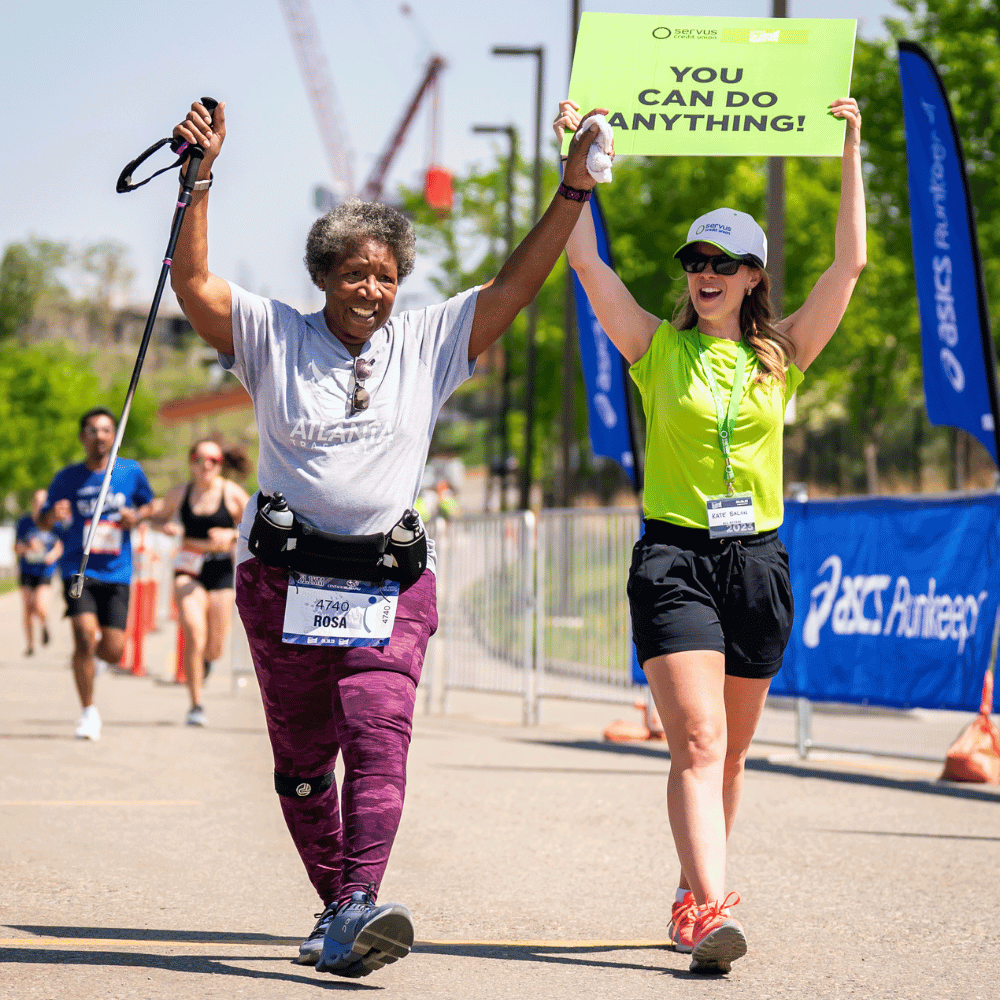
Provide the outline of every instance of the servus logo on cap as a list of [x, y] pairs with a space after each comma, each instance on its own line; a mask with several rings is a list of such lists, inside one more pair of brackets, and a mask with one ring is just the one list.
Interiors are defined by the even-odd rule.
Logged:
[[708, 242], [733, 257], [752, 257], [762, 268], [767, 264], [767, 240], [764, 231], [750, 215], [728, 208], [720, 208], [706, 214], [695, 220], [689, 229], [686, 241], [673, 256], [677, 258], [685, 248], [696, 242]]

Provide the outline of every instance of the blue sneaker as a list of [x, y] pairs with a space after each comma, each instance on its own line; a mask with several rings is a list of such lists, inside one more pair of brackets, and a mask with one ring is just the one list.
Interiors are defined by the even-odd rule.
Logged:
[[335, 915], [338, 907], [337, 902], [332, 902], [320, 913], [315, 915], [318, 919], [311, 933], [300, 945], [298, 957], [294, 960], [297, 964], [312, 966], [316, 965], [322, 951], [325, 934], [328, 927]]
[[403, 905], [391, 904], [375, 907], [372, 886], [368, 893], [357, 891], [336, 913], [327, 928], [320, 957], [316, 965], [316, 970], [350, 978], [362, 977], [407, 955], [411, 949], [414, 937], [413, 923], [409, 912]]

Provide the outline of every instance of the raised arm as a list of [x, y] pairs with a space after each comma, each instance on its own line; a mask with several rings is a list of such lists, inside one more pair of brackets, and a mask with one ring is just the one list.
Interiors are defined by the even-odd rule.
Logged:
[[[483, 286], [478, 296], [470, 339], [469, 360], [473, 360], [489, 347], [509, 326], [519, 311], [533, 299], [556, 263], [581, 213], [583, 202], [568, 199], [557, 193], [542, 217], [504, 264], [495, 278]], [[564, 172], [564, 182], [568, 187], [586, 191], [592, 189], [596, 182], [587, 171], [586, 157], [593, 136], [588, 134], [574, 137]], [[603, 109], [596, 109], [600, 113], [608, 113]]]
[[[226, 354], [233, 354], [233, 340], [231, 314], [231, 294], [228, 282], [208, 270], [207, 219], [209, 190], [193, 191], [191, 204], [187, 209], [171, 266], [171, 284], [185, 315], [195, 330], [208, 345]], [[173, 134], [205, 149], [199, 172], [199, 180], [210, 179], [213, 164], [220, 152], [225, 136], [225, 103], [219, 104], [212, 116], [200, 102], [194, 102], [184, 121], [173, 130]]]
[[844, 315], [858, 278], [867, 262], [866, 241], [866, 218], [860, 149], [861, 116], [854, 98], [841, 98], [831, 104], [831, 113], [836, 117], [846, 119], [847, 125], [842, 162], [841, 194], [835, 233], [835, 256], [832, 264], [819, 278], [802, 307], [778, 324], [778, 328], [790, 338], [795, 348], [795, 364], [803, 371], [812, 363], [832, 337]]
[[[578, 276], [599, 322], [617, 348], [631, 365], [646, 353], [661, 320], [641, 307], [613, 269], [599, 257], [592, 214], [589, 210], [583, 212], [566, 245], [567, 260]], [[576, 102], [565, 100], [560, 103], [560, 114], [553, 126], [561, 146], [564, 130], [576, 131], [582, 120]]]

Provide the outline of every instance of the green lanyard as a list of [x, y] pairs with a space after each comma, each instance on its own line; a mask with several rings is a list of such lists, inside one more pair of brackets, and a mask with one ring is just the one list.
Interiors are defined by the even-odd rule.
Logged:
[[720, 390], [710, 363], [706, 359], [700, 333], [696, 330], [699, 355], [715, 403], [720, 446], [725, 460], [724, 479], [727, 485], [727, 492], [731, 497], [735, 492], [734, 487], [735, 473], [731, 464], [731, 438], [744, 391], [744, 379], [749, 353], [746, 343], [741, 339], [738, 345], [737, 359], [731, 396], [729, 400], [728, 409], [724, 410]]

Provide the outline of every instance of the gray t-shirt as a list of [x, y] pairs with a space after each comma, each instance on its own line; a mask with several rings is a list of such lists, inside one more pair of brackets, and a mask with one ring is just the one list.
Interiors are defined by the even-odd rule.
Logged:
[[[417, 498], [436, 419], [445, 400], [475, 369], [467, 354], [479, 288], [466, 291], [440, 304], [395, 315], [366, 342], [360, 357], [372, 360], [373, 371], [365, 386], [371, 396], [368, 409], [352, 413], [354, 359], [327, 327], [322, 311], [307, 316], [276, 300], [259, 297], [231, 283], [234, 355], [218, 355], [221, 365], [236, 375], [252, 397], [259, 437], [258, 484], [264, 493], [282, 492], [298, 516], [318, 529], [341, 534], [365, 534], [388, 530]], [[251, 499], [242, 520], [236, 561], [248, 559], [247, 540], [258, 505]]]

